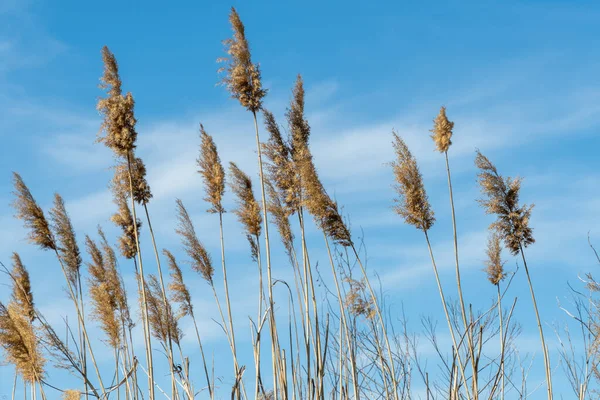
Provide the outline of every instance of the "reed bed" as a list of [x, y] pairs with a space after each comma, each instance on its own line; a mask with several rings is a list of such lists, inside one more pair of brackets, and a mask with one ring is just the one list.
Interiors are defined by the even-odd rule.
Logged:
[[[224, 41], [226, 56], [220, 59], [221, 84], [248, 113], [255, 132], [258, 176], [247, 174], [231, 159], [226, 170], [217, 149], [218, 140], [200, 123], [197, 165], [208, 213], [219, 223], [219, 232], [209, 232], [195, 220], [181, 200], [175, 200], [177, 225], [172, 227], [181, 241], [181, 251], [162, 249], [152, 227], [150, 208], [153, 197], [144, 162], [137, 153], [138, 134], [133, 93], [124, 92], [116, 57], [106, 46], [102, 50], [103, 72], [100, 86], [104, 94], [96, 106], [103, 119], [97, 140], [114, 153], [114, 178], [108, 183], [113, 193], [115, 212], [111, 219], [121, 235], [109, 238], [99, 226], [96, 233], [77, 238], [62, 196], [55, 194], [53, 207], [46, 214], [19, 173], [14, 173], [14, 211], [28, 232], [28, 242], [55, 255], [57, 264], [42, 267], [61, 270], [76, 319], [61, 327], [52, 326], [37, 306], [27, 267], [18, 254], [13, 253], [10, 267], [2, 264], [10, 289], [10, 298], [0, 304], [0, 339], [5, 361], [15, 367], [13, 391], [24, 386], [30, 398], [169, 399], [221, 398], [242, 399], [469, 399], [527, 398], [527, 365], [513, 345], [520, 329], [512, 316], [518, 299], [506, 297], [517, 271], [506, 271], [503, 249], [523, 268], [540, 337], [547, 399], [554, 399], [552, 380], [558, 360], [551, 360], [532, 277], [525, 250], [536, 242], [530, 220], [534, 208], [519, 202], [522, 179], [503, 177], [489, 158], [476, 150], [474, 171], [481, 189], [480, 207], [495, 218], [490, 228], [485, 269], [489, 283], [490, 303], [464, 297], [450, 162], [454, 124], [442, 106], [431, 128], [432, 148], [445, 158], [450, 210], [434, 210], [449, 213], [452, 223], [453, 260], [456, 282], [442, 282], [430, 236], [436, 221], [418, 161], [400, 135], [390, 129], [390, 145], [396, 156], [389, 164], [390, 202], [400, 222], [417, 228], [429, 258], [451, 344], [442, 348], [433, 320], [423, 319], [424, 332], [440, 357], [435, 372], [421, 360], [417, 338], [408, 331], [403, 311], [388, 306], [372, 273], [367, 268], [362, 238], [351, 231], [348, 217], [320, 179], [310, 144], [311, 128], [305, 112], [305, 93], [302, 75], [296, 77], [282, 125], [263, 104], [268, 92], [263, 86], [260, 65], [253, 61], [244, 23], [233, 7], [229, 16], [233, 35]], [[590, 274], [586, 281], [589, 293], [578, 298], [576, 313], [568, 313], [582, 328], [586, 358], [578, 365], [573, 347], [564, 346], [560, 356], [578, 399], [593, 398], [592, 383], [598, 380], [600, 325], [597, 298], [600, 287]], [[225, 230], [223, 220], [233, 214], [248, 242], [249, 261], [256, 278], [256, 313], [249, 316], [249, 327], [234, 322], [238, 294], [230, 290], [232, 279], [226, 243], [233, 233]], [[204, 323], [217, 324], [230, 350], [216, 359], [200, 332]], [[213, 301], [218, 313], [213, 321], [200, 320], [192, 293], [203, 293], [203, 301]], [[52, 367], [66, 369], [79, 382], [74, 388], [53, 380]], [[221, 254], [211, 255], [202, 241], [213, 234], [219, 240]], [[203, 282], [201, 290], [190, 290], [189, 271], [196, 272]], [[128, 291], [122, 274], [125, 269], [135, 276], [136, 291]], [[182, 325], [193, 324], [194, 345], [184, 342]], [[215, 377], [214, 363], [231, 366], [230, 376]], [[99, 352], [112, 354], [112, 369], [98, 363]], [[143, 258], [140, 239], [151, 241], [153, 254]], [[275, 262], [271, 252], [281, 246], [288, 260]], [[321, 245], [307, 239], [308, 232], [316, 230], [323, 239]], [[276, 280], [274, 271], [289, 270], [290, 281]], [[101, 339], [93, 341], [87, 331], [92, 326], [100, 329]], [[235, 207], [226, 211], [223, 200], [228, 195], [235, 197]], [[317, 252], [326, 251], [326, 267], [318, 266]], [[279, 234], [268, 235], [273, 225]]]

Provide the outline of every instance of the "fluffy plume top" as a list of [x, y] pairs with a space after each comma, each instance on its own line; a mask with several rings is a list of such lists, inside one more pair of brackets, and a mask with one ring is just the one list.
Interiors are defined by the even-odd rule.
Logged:
[[438, 115], [434, 120], [434, 126], [431, 131], [432, 133], [431, 137], [434, 141], [437, 149], [440, 153], [444, 153], [448, 151], [449, 148], [452, 143], [451, 139], [452, 135], [452, 131], [454, 126], [454, 122], [449, 121], [446, 115], [446, 108], [442, 106]]
[[[133, 216], [126, 197], [124, 195], [120, 195], [115, 198], [115, 202], [118, 206], [118, 212], [111, 216], [111, 221], [121, 228], [122, 234], [119, 240], [119, 248], [123, 256], [128, 259], [131, 259], [135, 257], [137, 253], [137, 248], [136, 244], [135, 231]], [[136, 222], [138, 235], [138, 240], [141, 224], [139, 218]]]
[[211, 207], [207, 212], [214, 213], [222, 213], [225, 211], [222, 205], [222, 199], [225, 188], [225, 172], [220, 160], [215, 143], [212, 136], [208, 135], [201, 123], [200, 128], [201, 141], [200, 154], [197, 163], [199, 167], [199, 172], [203, 178], [205, 186], [206, 196], [204, 200], [210, 203]]
[[3, 349], [5, 354], [4, 359], [15, 366], [17, 372], [27, 383], [33, 383], [38, 381], [45, 376], [44, 368], [46, 360], [43, 356], [39, 345], [40, 340], [34, 327], [28, 317], [22, 314], [17, 304], [11, 303], [7, 306], [0, 302], [0, 345]]
[[41, 208], [37, 203], [26, 185], [19, 174], [13, 172], [14, 193], [15, 199], [12, 204], [16, 211], [15, 217], [23, 221], [24, 227], [29, 230], [28, 239], [33, 243], [44, 249], [56, 250], [56, 245], [55, 240], [50, 228], [49, 224]]
[[486, 253], [487, 257], [486, 264], [486, 270], [488, 277], [488, 279], [492, 284], [497, 285], [505, 278], [504, 269], [504, 263], [501, 258], [501, 236], [493, 230], [488, 239]]
[[478, 180], [481, 191], [485, 198], [479, 200], [480, 205], [485, 209], [487, 214], [495, 214], [497, 219], [491, 226], [500, 236], [511, 253], [515, 256], [519, 253], [521, 246], [526, 247], [535, 242], [529, 223], [531, 212], [533, 206], [519, 205], [519, 192], [521, 184], [521, 178], [504, 178], [498, 174], [496, 167], [483, 155], [478, 150], [475, 163], [480, 170]]
[[181, 318], [187, 315], [193, 315], [193, 308], [191, 300], [191, 296], [187, 287], [184, 282], [182, 272], [173, 254], [164, 248], [162, 253], [167, 257], [169, 269], [170, 271], [171, 281], [168, 288], [171, 293], [171, 300], [179, 305], [179, 308], [177, 318]]
[[207, 282], [212, 285], [214, 270], [212, 266], [212, 261], [206, 249], [198, 239], [189, 215], [181, 200], [177, 199], [178, 220], [179, 224], [176, 231], [181, 237], [182, 243], [187, 254], [192, 260], [192, 268], [198, 273], [200, 273]]
[[299, 195], [300, 191], [298, 175], [296, 171], [292, 157], [292, 150], [289, 144], [283, 137], [272, 113], [267, 110], [263, 110], [265, 126], [270, 135], [268, 141], [262, 145], [263, 153], [267, 161], [266, 167], [269, 180], [273, 183], [278, 192], [282, 193], [282, 201], [290, 215], [294, 213], [299, 207], [300, 197]]
[[[143, 205], [148, 203], [153, 196], [152, 195], [150, 187], [146, 179], [146, 168], [142, 158], [136, 157], [131, 160], [131, 181], [133, 189], [133, 197], [136, 202]], [[117, 196], [122, 193], [127, 197], [129, 197], [131, 192], [130, 183], [129, 166], [126, 160], [118, 163], [115, 167], [115, 173], [111, 185], [113, 193]]]
[[121, 81], [119, 76], [118, 67], [114, 54], [105, 46], [102, 50], [102, 54], [104, 65], [104, 73], [101, 79], [100, 88], [106, 91], [106, 97], [98, 99], [97, 108], [103, 117], [103, 122], [101, 126], [101, 132], [104, 132], [104, 136], [99, 136], [98, 140], [114, 151], [117, 156], [127, 156], [136, 146], [137, 133], [135, 129], [136, 121], [134, 114], [134, 109], [135, 103], [131, 92], [123, 95], [121, 91]]
[[399, 215], [404, 218], [405, 222], [425, 231], [429, 230], [435, 221], [434, 213], [430, 206], [423, 182], [422, 177], [415, 159], [403, 140], [394, 130], [392, 133], [394, 137], [393, 145], [397, 159], [391, 163], [395, 177], [396, 183], [395, 188], [399, 197], [393, 201], [397, 204], [394, 208]]
[[231, 186], [232, 190], [236, 196], [237, 207], [234, 211], [240, 221], [244, 226], [248, 240], [251, 246], [253, 259], [257, 259], [258, 253], [258, 245], [257, 239], [260, 235], [262, 222], [261, 209], [256, 200], [252, 188], [252, 183], [250, 177], [242, 171], [239, 168], [235, 163], [231, 162], [230, 165]]
[[68, 214], [65, 207], [64, 201], [59, 194], [55, 194], [54, 201], [54, 206], [50, 212], [50, 218], [52, 225], [54, 235], [58, 241], [58, 252], [65, 266], [67, 277], [72, 287], [77, 288], [79, 283], [79, 273], [82, 260], [79, 248], [77, 244], [75, 233]]
[[286, 114], [292, 139], [291, 146], [292, 155], [301, 154], [301, 150], [305, 147], [308, 147], [308, 142], [310, 134], [310, 127], [304, 116], [304, 97], [305, 93], [303, 85], [303, 81], [301, 75], [298, 75], [292, 94], [293, 95], [292, 100]]
[[345, 305], [351, 314], [355, 316], [363, 316], [368, 319], [372, 319], [376, 316], [376, 311], [372, 300], [367, 300], [364, 294], [365, 290], [365, 286], [364, 282], [355, 280], [347, 277], [346, 281], [349, 285], [350, 289], [346, 294]]
[[103, 231], [99, 225], [98, 227], [98, 234], [100, 237], [100, 242], [105, 269], [105, 277], [111, 291], [111, 295], [114, 299], [117, 305], [121, 320], [131, 324], [130, 310], [129, 307], [124, 283], [118, 268], [118, 264], [115, 252], [111, 245], [109, 244]]
[[23, 264], [19, 255], [16, 252], [12, 254], [13, 267], [11, 275], [13, 280], [14, 280], [12, 290], [11, 300], [20, 311], [21, 314], [27, 316], [32, 322], [35, 314], [34, 307], [34, 303], [29, 273]]
[[222, 62], [226, 65], [218, 70], [225, 73], [221, 82], [227, 89], [233, 98], [237, 99], [244, 108], [255, 113], [261, 109], [263, 99], [268, 90], [262, 88], [260, 68], [258, 64], [252, 63], [249, 45], [245, 35], [245, 31], [244, 26], [236, 10], [232, 7], [229, 19], [233, 32], [233, 37], [225, 40], [224, 43], [228, 57], [218, 59], [218, 62]]
[[158, 339], [165, 346], [169, 339], [179, 345], [183, 335], [178, 325], [178, 321], [174, 316], [169, 302], [166, 303], [166, 309], [162, 296], [162, 290], [159, 281], [155, 275], [149, 274], [146, 286], [146, 300], [148, 312], [148, 319], [151, 327], [152, 335]]
[[95, 242], [86, 235], [86, 248], [92, 260], [88, 265], [89, 279], [88, 277], [89, 293], [92, 304], [92, 310], [91, 314], [92, 318], [100, 322], [101, 328], [107, 336], [107, 340], [110, 346], [114, 348], [118, 347], [120, 343], [120, 338], [121, 324], [118, 315], [118, 305], [117, 300], [114, 295], [115, 291], [113, 286], [114, 280], [102, 254]]
[[292, 232], [289, 220], [289, 214], [287, 209], [284, 205], [280, 195], [275, 188], [271, 181], [267, 180], [265, 183], [266, 185], [268, 200], [267, 208], [273, 219], [277, 227], [278, 231], [287, 253], [288, 257], [292, 260], [293, 252], [293, 246], [294, 236]]
[[81, 396], [81, 394], [79, 391], [75, 390], [65, 390], [62, 396], [62, 400], [80, 400]]

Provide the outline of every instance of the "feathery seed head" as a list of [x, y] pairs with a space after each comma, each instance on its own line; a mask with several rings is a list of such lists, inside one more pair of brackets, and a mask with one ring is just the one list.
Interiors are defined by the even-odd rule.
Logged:
[[73, 287], [78, 287], [79, 282], [79, 273], [82, 261], [80, 251], [78, 247], [74, 230], [70, 219], [65, 207], [64, 201], [60, 195], [56, 193], [54, 199], [54, 208], [49, 212], [54, 235], [58, 241], [58, 252], [65, 265], [66, 269], [67, 277]]
[[492, 231], [488, 239], [486, 254], [487, 255], [486, 268], [488, 279], [492, 284], [497, 285], [505, 278], [504, 269], [504, 263], [501, 258], [501, 237], [496, 231]]
[[199, 157], [196, 162], [200, 168], [198, 172], [202, 175], [205, 186], [206, 196], [204, 200], [210, 203], [212, 207], [207, 211], [211, 213], [221, 213], [226, 212], [222, 206], [222, 199], [225, 188], [225, 173], [218, 154], [216, 146], [212, 137], [206, 133], [202, 124], [200, 124], [201, 144]]
[[355, 280], [351, 278], [344, 279], [349, 284], [350, 288], [346, 295], [345, 306], [353, 316], [363, 316], [371, 321], [375, 317], [376, 311], [372, 300], [366, 298], [365, 293], [365, 286], [364, 282]]
[[438, 115], [434, 120], [434, 128], [429, 132], [432, 132], [431, 138], [434, 140], [437, 150], [441, 153], [447, 152], [449, 148], [452, 143], [451, 139], [453, 132], [454, 122], [449, 121], [446, 115], [446, 108], [442, 106]]
[[396, 205], [394, 209], [407, 223], [425, 231], [429, 230], [435, 221], [434, 213], [430, 206], [421, 175], [416, 160], [401, 137], [393, 130], [394, 141], [393, 144], [397, 159], [391, 163], [395, 177], [396, 183], [395, 187], [398, 197], [395, 201]]
[[98, 234], [100, 237], [100, 242], [102, 249], [102, 257], [104, 262], [105, 274], [105, 278], [115, 302], [122, 321], [131, 323], [130, 312], [127, 299], [127, 295], [122, 277], [118, 268], [118, 264], [115, 252], [111, 245], [109, 244], [103, 231], [99, 225], [98, 228]]
[[294, 236], [290, 226], [289, 215], [289, 208], [285, 207], [284, 203], [285, 199], [285, 196], [278, 192], [273, 183], [269, 179], [265, 183], [267, 191], [268, 201], [267, 210], [273, 218], [278, 230], [281, 239], [290, 260], [292, 259], [294, 247], [293, 246]]
[[80, 400], [81, 396], [81, 394], [79, 391], [75, 390], [67, 390], [63, 393], [62, 400]]
[[257, 255], [257, 245], [256, 241], [261, 232], [261, 227], [262, 221], [261, 210], [254, 196], [251, 180], [249, 176], [239, 169], [235, 163], [230, 162], [231, 188], [237, 198], [236, 202], [238, 206], [234, 212], [238, 217], [239, 221], [243, 224], [252, 249], [253, 258], [256, 259]]
[[304, 107], [305, 103], [304, 98], [305, 94], [302, 77], [299, 74], [294, 88], [292, 91], [293, 98], [286, 114], [292, 139], [291, 147], [293, 156], [300, 153], [298, 152], [305, 147], [308, 147], [308, 142], [310, 134], [310, 127], [304, 116]]
[[[138, 157], [134, 157], [131, 161], [131, 181], [133, 189], [133, 197], [136, 202], [143, 205], [147, 204], [153, 196], [152, 195], [150, 187], [146, 179], [146, 168], [142, 159]], [[131, 191], [130, 185], [129, 166], [127, 160], [119, 162], [114, 168], [115, 172], [111, 185], [112, 190], [116, 197], [120, 192], [129, 198]]]
[[[111, 221], [116, 225], [121, 228], [122, 234], [119, 240], [119, 246], [121, 253], [125, 258], [130, 259], [134, 258], [137, 254], [137, 248], [135, 234], [135, 230], [133, 216], [126, 197], [122, 194], [115, 197], [115, 202], [119, 208], [118, 212], [111, 216]], [[139, 219], [135, 222], [137, 226], [138, 240], [141, 226], [141, 222]]]
[[520, 178], [503, 178], [497, 171], [496, 167], [481, 152], [477, 151], [475, 163], [480, 170], [478, 177], [480, 189], [485, 198], [478, 200], [481, 206], [485, 209], [487, 214], [495, 214], [497, 219], [490, 227], [497, 231], [512, 255], [517, 255], [520, 251], [521, 246], [526, 247], [534, 243], [533, 230], [528, 226], [533, 206], [519, 205]]
[[212, 266], [212, 261], [209, 254], [197, 237], [195, 230], [190, 217], [186, 209], [181, 200], [177, 199], [178, 218], [179, 222], [176, 233], [180, 235], [185, 251], [192, 260], [192, 267], [196, 272], [201, 274], [204, 279], [211, 285], [213, 284], [213, 280], [214, 270]]
[[166, 309], [162, 296], [162, 289], [160, 283], [155, 275], [149, 274], [146, 284], [146, 299], [148, 314], [148, 319], [151, 327], [152, 335], [165, 345], [170, 339], [178, 345], [183, 335], [178, 325], [178, 321], [174, 316], [169, 302], [166, 303]]
[[167, 258], [170, 271], [171, 281], [168, 288], [171, 293], [171, 300], [174, 302], [179, 304], [179, 310], [177, 318], [181, 318], [187, 315], [193, 315], [193, 308], [191, 300], [191, 296], [187, 287], [184, 282], [182, 272], [173, 254], [164, 248], [163, 253]]
[[227, 57], [216, 60], [226, 65], [218, 70], [226, 74], [222, 79], [221, 84], [225, 86], [233, 98], [237, 99], [243, 107], [252, 112], [255, 113], [261, 109], [263, 99], [268, 90], [262, 88], [260, 68], [258, 64], [252, 63], [249, 45], [245, 35], [245, 28], [236, 10], [232, 7], [229, 19], [233, 32], [233, 37], [224, 41]]
[[16, 211], [15, 217], [23, 221], [24, 227], [29, 230], [28, 237], [31, 243], [35, 244], [46, 250], [48, 249], [52, 250], [56, 250], [56, 243], [48, 222], [41, 208], [37, 203], [26, 185], [19, 174], [14, 171], [13, 178], [15, 199], [12, 204]]
[[11, 299], [13, 304], [19, 309], [21, 314], [27, 316], [32, 321], [35, 315], [33, 296], [31, 289], [31, 285], [29, 273], [23, 264], [18, 253], [14, 252], [12, 255], [13, 265], [12, 274], [13, 283]]

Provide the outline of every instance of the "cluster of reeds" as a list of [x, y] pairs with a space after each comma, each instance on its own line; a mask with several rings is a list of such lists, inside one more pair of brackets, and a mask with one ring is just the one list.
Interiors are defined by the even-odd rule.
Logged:
[[[530, 224], [531, 207], [519, 203], [521, 179], [504, 178], [490, 160], [478, 151], [475, 158], [484, 211], [497, 217], [490, 230], [485, 269], [489, 281], [496, 287], [491, 307], [476, 310], [464, 299], [461, 281], [458, 237], [449, 159], [454, 126], [442, 106], [431, 131], [436, 150], [445, 156], [453, 231], [454, 259], [458, 300], [455, 304], [446, 299], [447, 286], [442, 283], [429, 236], [436, 220], [418, 164], [402, 137], [393, 131], [391, 139], [396, 158], [391, 164], [397, 194], [394, 210], [406, 222], [424, 234], [452, 344], [450, 349], [439, 349], [433, 324], [425, 323], [431, 341], [441, 357], [441, 375], [433, 382], [420, 360], [415, 340], [404, 325], [397, 332], [391, 312], [374, 288], [361, 255], [361, 240], [353, 235], [337, 201], [330, 196], [317, 171], [310, 145], [311, 129], [306, 115], [304, 81], [299, 74], [293, 87], [283, 127], [263, 105], [267, 91], [262, 85], [260, 67], [252, 59], [245, 28], [234, 8], [229, 16], [234, 35], [226, 41], [222, 82], [233, 98], [252, 114], [256, 138], [258, 185], [232, 161], [227, 175], [214, 138], [200, 125], [198, 168], [210, 214], [218, 214], [221, 269], [216, 271], [211, 255], [200, 239], [211, 233], [197, 229], [182, 200], [176, 200], [177, 228], [187, 264], [206, 282], [217, 307], [220, 326], [231, 352], [232, 376], [219, 381], [210, 371], [193, 302], [182, 268], [171, 251], [164, 249], [160, 255], [148, 208], [152, 197], [144, 162], [136, 153], [137, 133], [133, 94], [124, 92], [116, 58], [106, 46], [102, 50], [104, 73], [100, 81], [106, 95], [97, 102], [103, 120], [98, 140], [112, 150], [115, 156], [114, 177], [110, 183], [116, 209], [111, 219], [121, 232], [116, 242], [122, 261], [99, 226], [96, 239], [85, 235], [85, 256], [81, 251], [62, 197], [56, 194], [48, 219], [19, 174], [14, 174], [16, 218], [22, 220], [32, 243], [55, 254], [77, 316], [77, 328], [68, 327], [70, 340], [63, 340], [35, 306], [29, 274], [15, 252], [12, 270], [5, 269], [11, 280], [12, 293], [8, 304], [0, 303], [0, 340], [7, 362], [15, 366], [16, 373], [30, 388], [34, 399], [38, 392], [45, 400], [47, 389], [62, 391], [65, 400], [84, 397], [139, 399], [187, 399], [229, 396], [233, 399], [339, 399], [382, 398], [395, 400], [413, 397], [413, 373], [419, 372], [427, 398], [469, 399], [526, 397], [526, 392], [513, 375], [515, 354], [509, 346], [518, 332], [511, 321], [516, 299], [508, 309], [501, 304], [514, 275], [505, 271], [501, 251], [505, 246], [513, 256], [520, 255], [530, 290], [543, 351], [548, 399], [552, 399], [552, 368], [524, 249], [535, 242]], [[240, 358], [236, 336], [246, 331], [234, 323], [233, 306], [227, 267], [224, 228], [226, 187], [236, 197], [234, 212], [247, 239], [252, 262], [256, 262], [258, 287], [256, 317], [251, 317], [250, 339], [253, 365]], [[307, 238], [310, 216], [323, 237], [330, 269], [319, 271]], [[48, 358], [80, 379], [80, 386], [71, 390], [46, 381]], [[189, 317], [194, 326], [202, 366], [191, 365], [189, 356], [195, 349], [184, 348], [180, 320]], [[275, 225], [288, 258], [286, 263], [275, 265], [271, 257], [270, 223]], [[136, 278], [139, 315], [131, 310], [121, 269], [129, 269]], [[110, 374], [98, 365], [94, 351], [105, 344], [114, 352], [114, 371]], [[140, 234], [146, 229], [152, 244], [155, 270], [149, 273], [148, 260], [141, 255]], [[103, 334], [103, 343], [91, 343], [87, 328], [91, 320], [98, 324]], [[294, 283], [275, 280], [273, 271], [291, 267]], [[500, 350], [491, 357], [482, 350], [493, 339], [498, 340]], [[169, 371], [155, 371], [154, 358], [164, 355]], [[274, 285], [285, 284], [287, 296], [275, 298]], [[145, 361], [137, 360], [137, 341], [144, 341]], [[583, 399], [588, 391], [590, 371], [578, 392]], [[268, 139], [261, 141], [259, 119], [263, 119]], [[141, 340], [132, 333], [139, 319], [143, 333]], [[600, 324], [590, 319], [589, 332], [600, 332]], [[333, 284], [319, 291], [316, 280]], [[595, 334], [590, 353], [599, 351]], [[166, 258], [169, 274], [163, 275], [162, 263]], [[265, 339], [271, 350], [262, 351]], [[223, 279], [222, 291], [216, 277]], [[143, 208], [144, 220], [137, 218]]]

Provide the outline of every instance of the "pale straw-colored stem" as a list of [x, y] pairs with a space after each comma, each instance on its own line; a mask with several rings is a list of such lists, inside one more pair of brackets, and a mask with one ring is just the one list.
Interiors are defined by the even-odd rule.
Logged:
[[[434, 257], [430, 241], [428, 235], [427, 230], [423, 230], [426, 240], [432, 264], [437, 285], [445, 315], [448, 325], [452, 340], [456, 353], [458, 364], [462, 379], [466, 389], [468, 386], [465, 370], [464, 372], [465, 367], [462, 362], [459, 347], [458, 347], [449, 314], [442, 287]], [[467, 396], [467, 399], [471, 399], [470, 393], [468, 389], [465, 392]]]
[[209, 376], [207, 365], [199, 332], [197, 324], [194, 313], [192, 311], [191, 315], [195, 329], [197, 339], [199, 346], [203, 364], [205, 375], [207, 382], [209, 393], [211, 400], [215, 399], [214, 398], [214, 389], [211, 380]]
[[149, 400], [155, 400], [155, 392], [154, 375], [152, 351], [150, 330], [147, 307], [146, 296], [146, 289], [142, 258], [137, 225], [137, 218], [135, 206], [135, 202], [133, 192], [132, 169], [131, 160], [131, 152], [127, 152], [128, 172], [130, 190], [131, 205], [133, 220], [134, 234], [136, 245], [137, 255], [139, 266], [139, 272], [140, 288], [142, 300], [142, 322], [144, 326], [146, 357], [148, 368], [147, 377], [148, 375], [148, 380]]

